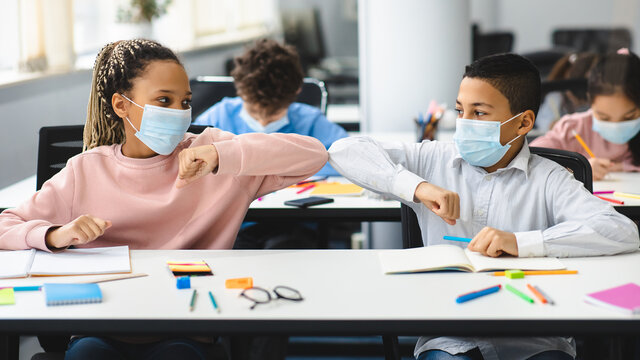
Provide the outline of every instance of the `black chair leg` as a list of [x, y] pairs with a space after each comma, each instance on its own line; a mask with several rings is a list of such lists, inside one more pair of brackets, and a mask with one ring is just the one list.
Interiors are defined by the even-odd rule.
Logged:
[[0, 335], [0, 358], [10, 360], [19, 360], [19, 335]]
[[397, 336], [393, 335], [382, 335], [385, 356], [385, 360], [401, 360], [400, 351], [398, 340]]

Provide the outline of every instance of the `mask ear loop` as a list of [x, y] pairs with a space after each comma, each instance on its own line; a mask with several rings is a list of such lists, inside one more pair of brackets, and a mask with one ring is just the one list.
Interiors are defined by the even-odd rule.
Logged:
[[[144, 107], [141, 106], [136, 103], [130, 99], [125, 95], [124, 94], [120, 94], [120, 95], [133, 104], [144, 110]], [[136, 132], [140, 132], [139, 131], [132, 123], [128, 117], [127, 115], [125, 118]]]
[[[506, 121], [502, 123], [501, 123], [500, 127], [505, 124], [511, 121], [517, 117], [523, 114], [523, 112], [520, 113], [514, 116]], [[503, 146], [505, 146], [509, 145], [523, 135], [519, 135], [517, 136], [506, 144]]]

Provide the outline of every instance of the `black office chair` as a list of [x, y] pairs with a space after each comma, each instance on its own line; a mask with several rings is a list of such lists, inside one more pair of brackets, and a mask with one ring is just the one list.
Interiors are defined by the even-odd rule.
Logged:
[[587, 94], [587, 86], [588, 82], [586, 78], [574, 78], [572, 79], [566, 79], [550, 81], [543, 81], [541, 84], [541, 99], [545, 100], [543, 99], [550, 93], [556, 91], [571, 91], [577, 96], [581, 98], [586, 98]]
[[[64, 168], [68, 159], [82, 152], [84, 125], [70, 125], [66, 126], [62, 126], [42, 127], [39, 132], [39, 139], [36, 180], [36, 190], [40, 190], [43, 184], [54, 175]], [[197, 134], [201, 133], [207, 126], [191, 125], [188, 131]]]
[[[531, 153], [541, 156], [556, 162], [562, 166], [566, 167], [574, 176], [577, 180], [582, 182], [587, 190], [592, 193], [593, 185], [592, 170], [588, 161], [585, 157], [578, 153], [563, 150], [535, 147], [530, 147]], [[403, 248], [414, 248], [424, 246], [422, 235], [416, 214], [409, 206], [402, 204], [401, 209], [402, 236]], [[393, 336], [383, 336], [383, 340], [385, 349], [385, 355], [387, 360], [400, 360], [397, 337]]]
[[[197, 78], [189, 80], [192, 92], [192, 116], [194, 120], [205, 111], [225, 97], [236, 97], [237, 93], [233, 82], [233, 78], [229, 76], [198, 76]], [[302, 87], [301, 91], [296, 100], [298, 102], [307, 104], [318, 108], [326, 115], [328, 97], [328, 93], [323, 82], [312, 78], [305, 78]]]
[[514, 40], [514, 35], [510, 32], [500, 32], [480, 33], [478, 25], [472, 25], [472, 55], [474, 60], [487, 56], [495, 54], [511, 52]]

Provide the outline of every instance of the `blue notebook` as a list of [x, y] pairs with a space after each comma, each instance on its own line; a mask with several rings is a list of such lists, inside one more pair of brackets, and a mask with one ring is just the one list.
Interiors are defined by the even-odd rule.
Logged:
[[90, 303], [98, 303], [102, 302], [102, 294], [99, 285], [94, 283], [88, 284], [66, 284], [46, 283], [43, 287], [45, 293], [47, 306]]

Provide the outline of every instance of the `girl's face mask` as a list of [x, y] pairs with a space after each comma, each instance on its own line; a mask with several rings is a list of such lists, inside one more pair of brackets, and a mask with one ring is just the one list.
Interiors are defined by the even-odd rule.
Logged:
[[592, 129], [595, 131], [606, 140], [612, 143], [619, 144], [624, 144], [628, 142], [640, 132], [640, 118], [639, 118], [617, 122], [605, 121], [597, 119], [594, 114]]
[[125, 118], [136, 131], [135, 136], [143, 142], [148, 147], [155, 152], [162, 155], [167, 155], [171, 154], [182, 140], [191, 123], [191, 108], [184, 110], [166, 108], [147, 104], [143, 107], [139, 105], [124, 95], [120, 94], [126, 99], [143, 110], [143, 114], [139, 130], [135, 128], [128, 117]]

